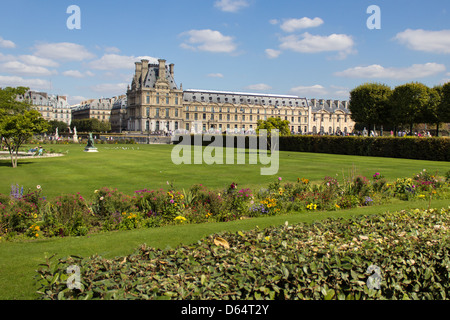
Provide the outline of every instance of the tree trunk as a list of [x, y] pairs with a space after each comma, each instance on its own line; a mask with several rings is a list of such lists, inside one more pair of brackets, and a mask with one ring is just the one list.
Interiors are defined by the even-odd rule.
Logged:
[[439, 127], [440, 123], [438, 121], [436, 124], [436, 137], [440, 136], [439, 135]]

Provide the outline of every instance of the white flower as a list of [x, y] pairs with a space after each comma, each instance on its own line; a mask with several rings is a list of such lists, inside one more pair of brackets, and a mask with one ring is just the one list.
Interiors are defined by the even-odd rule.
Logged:
[[103, 196], [98, 199], [101, 201], [105, 198]]
[[38, 184], [36, 188], [38, 189], [41, 189], [41, 186], [39, 185]]

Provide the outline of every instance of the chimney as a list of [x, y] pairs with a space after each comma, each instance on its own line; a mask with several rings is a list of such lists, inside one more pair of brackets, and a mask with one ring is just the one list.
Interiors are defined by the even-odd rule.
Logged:
[[172, 78], [174, 78], [174, 65], [172, 62], [169, 66], [170, 73]]
[[165, 65], [166, 60], [162, 59], [160, 59], [158, 60], [159, 64], [159, 78], [160, 80], [164, 80], [166, 79], [165, 68], [166, 68]]
[[141, 75], [143, 79], [147, 76], [148, 70], [149, 60], [143, 59], [142, 61], [141, 59], [142, 67]]
[[135, 62], [135, 81], [137, 87], [139, 83], [139, 82], [142, 72], [142, 62]]

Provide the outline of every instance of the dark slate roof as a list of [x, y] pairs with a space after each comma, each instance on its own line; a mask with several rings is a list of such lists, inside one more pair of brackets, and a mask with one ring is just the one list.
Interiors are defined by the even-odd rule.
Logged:
[[183, 91], [183, 97], [184, 101], [189, 102], [222, 103], [226, 103], [248, 105], [259, 105], [266, 106], [273, 105], [283, 107], [307, 107], [308, 105], [306, 98], [301, 98], [297, 96], [268, 94], [260, 93], [249, 93], [225, 91], [201, 90], [189, 89]]
[[[149, 70], [147, 74], [144, 79], [143, 87], [152, 88], [154, 88], [157, 80], [159, 76], [159, 65], [157, 64], [149, 64], [148, 68]], [[174, 78], [170, 73], [167, 65], [165, 66], [166, 72], [165, 70], [166, 77], [165, 77], [169, 84], [170, 89], [178, 89]]]

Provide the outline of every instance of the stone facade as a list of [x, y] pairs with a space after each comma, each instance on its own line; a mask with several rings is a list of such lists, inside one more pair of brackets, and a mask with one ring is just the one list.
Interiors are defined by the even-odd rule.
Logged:
[[295, 96], [206, 90], [183, 90], [182, 86], [178, 87], [174, 78], [174, 64], [167, 66], [165, 60], [159, 58], [158, 63], [149, 63], [148, 59], [135, 63], [135, 73], [132, 82], [127, 91], [127, 108], [122, 121], [127, 122], [127, 131], [132, 132], [146, 133], [179, 131], [195, 133], [206, 132], [221, 132], [242, 133], [252, 132], [256, 130], [258, 120], [265, 120], [271, 117], [278, 117], [284, 120], [288, 120], [291, 132], [300, 134], [311, 133], [333, 134], [346, 133], [352, 133], [354, 126], [346, 101], [316, 100], [309, 100]]
[[55, 120], [67, 123], [68, 127], [70, 124], [72, 119], [71, 108], [67, 100], [67, 96], [51, 95], [44, 92], [28, 91], [25, 95], [16, 97], [18, 101], [28, 100], [42, 116], [45, 120], [50, 121]]
[[95, 118], [101, 121], [106, 122], [110, 122], [111, 112], [112, 108], [118, 97], [114, 97], [112, 98], [90, 99], [91, 100], [82, 101], [79, 106], [72, 108], [72, 119], [77, 120]]

